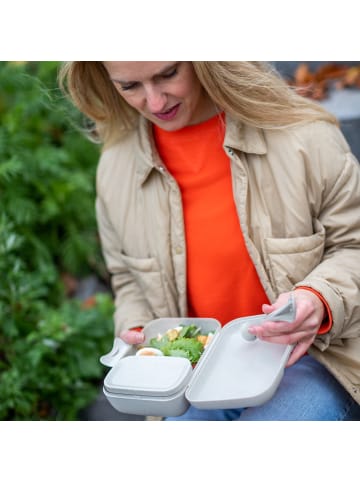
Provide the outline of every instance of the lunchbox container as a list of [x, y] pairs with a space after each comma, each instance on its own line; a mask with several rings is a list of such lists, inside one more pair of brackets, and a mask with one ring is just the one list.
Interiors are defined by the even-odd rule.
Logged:
[[265, 342], [254, 337], [248, 333], [248, 326], [260, 324], [269, 319], [292, 322], [295, 318], [295, 302], [291, 296], [288, 304], [270, 315], [258, 315], [235, 319], [222, 327], [217, 320], [210, 318], [162, 318], [149, 322], [144, 328], [145, 340], [142, 346], [146, 346], [150, 339], [180, 325], [194, 324], [201, 327], [203, 333], [214, 332], [213, 338], [202, 354], [198, 363], [193, 367], [187, 358], [168, 356], [136, 356], [137, 346], [129, 345], [116, 337], [112, 351], [99, 359], [103, 364], [111, 368], [104, 379], [103, 391], [110, 404], [118, 411], [130, 414], [160, 416], [179, 416], [187, 410], [190, 404], [201, 409], [225, 409], [255, 406], [263, 404], [273, 396], [282, 378], [285, 366], [293, 346]]

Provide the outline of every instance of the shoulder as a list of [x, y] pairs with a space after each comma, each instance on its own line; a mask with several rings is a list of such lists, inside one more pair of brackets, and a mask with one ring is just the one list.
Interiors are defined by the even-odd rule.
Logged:
[[352, 164], [355, 160], [350, 148], [339, 127], [336, 125], [326, 121], [317, 121], [291, 127], [290, 128], [264, 131], [264, 136], [266, 140], [268, 151], [282, 155], [285, 151], [288, 156], [291, 152], [293, 159], [297, 158], [301, 162], [307, 164], [314, 169], [321, 166], [327, 166], [335, 171], [340, 169], [346, 164]]
[[326, 121], [315, 121], [285, 128], [264, 130], [263, 132], [268, 143], [285, 142], [292, 143], [296, 147], [301, 146], [309, 148], [316, 146], [319, 148], [336, 148], [345, 152], [350, 152], [350, 148], [338, 126]]
[[317, 122], [312, 122], [290, 129], [291, 134], [301, 143], [305, 146], [310, 149], [316, 148], [317, 149], [337, 152], [345, 154], [350, 152], [350, 148], [339, 127], [332, 123], [325, 121], [315, 121]]
[[123, 176], [132, 171], [131, 167], [134, 163], [133, 162], [135, 155], [134, 151], [136, 144], [136, 132], [132, 132], [125, 137], [110, 146], [105, 146], [102, 151], [97, 168], [97, 181], [98, 191], [102, 185], [107, 185], [112, 182], [120, 176]]
[[310, 165], [315, 169], [333, 174], [336, 180], [337, 176], [351, 175], [355, 171], [359, 171], [359, 164], [353, 154], [349, 145], [340, 129], [337, 125], [323, 121], [318, 121], [307, 124], [294, 130], [294, 136], [302, 147], [302, 154], [304, 161]]
[[136, 131], [133, 131], [120, 140], [108, 146], [105, 145], [102, 150], [99, 161], [98, 169], [104, 169], [108, 166], [119, 162], [133, 152], [136, 141]]
[[308, 192], [314, 193], [308, 197], [320, 195], [324, 198], [347, 184], [349, 189], [360, 191], [360, 165], [357, 161], [339, 128], [334, 124], [324, 121], [317, 121], [285, 129], [263, 130], [267, 150], [266, 157], [268, 168], [276, 178], [281, 179], [283, 183], [293, 184], [295, 178], [299, 190], [301, 185]]

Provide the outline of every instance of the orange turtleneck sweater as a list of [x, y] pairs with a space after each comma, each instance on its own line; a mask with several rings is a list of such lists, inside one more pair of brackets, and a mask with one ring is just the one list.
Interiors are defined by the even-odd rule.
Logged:
[[268, 299], [260, 282], [245, 245], [233, 196], [230, 161], [222, 146], [225, 132], [224, 117], [218, 115], [202, 123], [186, 127], [170, 133], [154, 125], [154, 137], [160, 155], [168, 170], [178, 183], [182, 197], [187, 253], [187, 271], [188, 316], [216, 318], [223, 324], [239, 317], [259, 314], [263, 303], [268, 303]]

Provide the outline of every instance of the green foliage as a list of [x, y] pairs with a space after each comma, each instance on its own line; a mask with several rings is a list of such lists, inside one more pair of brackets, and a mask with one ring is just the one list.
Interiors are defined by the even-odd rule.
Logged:
[[[97, 294], [95, 298], [95, 306], [91, 308], [82, 307], [79, 301], [71, 300], [64, 303], [57, 309], [46, 307], [39, 310], [36, 324], [29, 330], [22, 328], [23, 337], [17, 336], [0, 353], [0, 419], [13, 420], [76, 420], [79, 410], [91, 402], [97, 394], [99, 381], [103, 375], [103, 370], [98, 360], [100, 355], [107, 351], [111, 343], [113, 302], [108, 295]], [[2, 341], [7, 342], [4, 335]]]
[[65, 272], [77, 277], [93, 273], [103, 277], [105, 272], [98, 240], [94, 210], [95, 192], [95, 173], [99, 150], [98, 146], [88, 141], [78, 127], [83, 120], [62, 96], [56, 86], [58, 62], [33, 62], [21, 64], [0, 61], [0, 271], [2, 275], [0, 281], [0, 419], [14, 420], [71, 419], [95, 396], [97, 385], [103, 374], [97, 358], [111, 345], [113, 304], [109, 295], [98, 296], [92, 309], [84, 309], [77, 300], [68, 300], [60, 275]]
[[35, 267], [52, 258], [58, 269], [84, 275], [91, 268], [101, 272], [102, 268], [95, 226], [94, 205], [94, 178], [99, 151], [98, 146], [86, 140], [77, 127], [81, 124], [81, 119], [75, 110], [63, 98], [56, 86], [56, 79], [58, 64], [54, 62], [27, 63], [23, 65], [1, 62], [0, 67], [0, 196], [2, 211], [7, 213], [18, 233], [24, 236], [23, 256]]

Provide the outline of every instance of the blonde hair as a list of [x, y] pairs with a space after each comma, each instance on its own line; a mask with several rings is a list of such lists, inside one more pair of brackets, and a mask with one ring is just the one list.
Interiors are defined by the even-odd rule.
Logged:
[[[234, 61], [196, 61], [192, 63], [196, 74], [205, 91], [220, 110], [224, 111], [236, 119], [253, 126], [266, 129], [274, 129], [287, 127], [315, 120], [324, 120], [337, 124], [336, 118], [317, 103], [296, 93], [275, 70], [270, 64], [264, 62]], [[59, 73], [59, 82], [62, 89], [81, 112], [94, 122], [100, 141], [109, 144], [120, 139], [135, 128], [139, 114], [123, 100], [114, 86], [102, 62], [92, 61], [75, 61], [62, 64]]]
[[121, 97], [111, 81], [107, 72], [101, 61], [73, 61], [63, 63], [60, 68], [58, 78], [60, 87], [76, 107], [89, 119], [93, 121], [94, 125], [88, 129], [88, 133], [93, 140], [107, 143], [122, 137], [132, 130], [136, 124], [138, 116], [137, 112], [124, 101]]
[[296, 93], [269, 63], [261, 62], [193, 62], [194, 68], [198, 78], [212, 100], [226, 112], [245, 123], [261, 128], [270, 129], [280, 128], [316, 120], [325, 120], [336, 123], [335, 117], [328, 112], [317, 103]]

